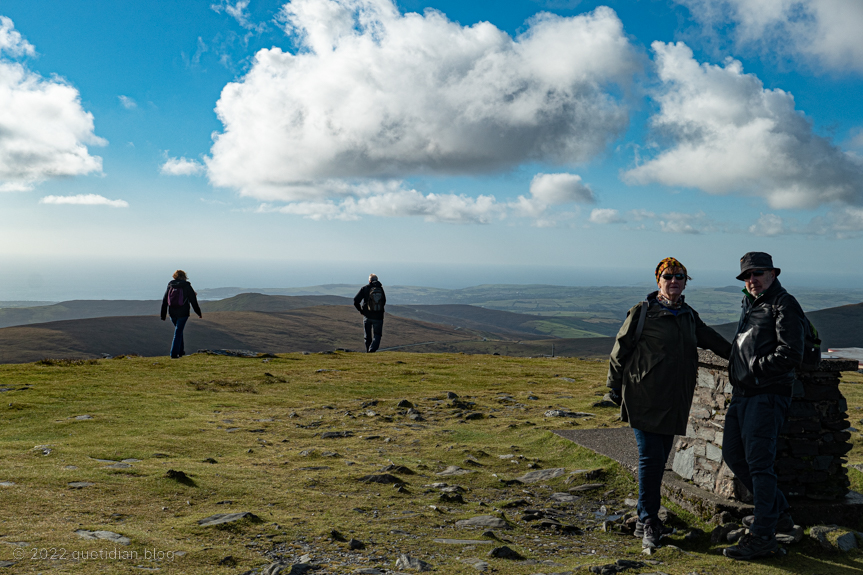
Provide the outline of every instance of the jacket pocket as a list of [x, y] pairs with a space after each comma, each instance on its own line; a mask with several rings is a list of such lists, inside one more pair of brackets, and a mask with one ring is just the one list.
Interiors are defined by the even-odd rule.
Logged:
[[637, 351], [627, 368], [627, 375], [626, 382], [635, 385], [639, 384], [667, 355], [664, 353], [640, 353]]

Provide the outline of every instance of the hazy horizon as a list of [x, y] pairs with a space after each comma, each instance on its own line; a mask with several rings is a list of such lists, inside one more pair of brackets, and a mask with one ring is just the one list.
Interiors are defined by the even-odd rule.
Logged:
[[[370, 264], [351, 262], [282, 262], [266, 260], [221, 261], [179, 257], [170, 266], [165, 260], [131, 261], [44, 261], [10, 260], [0, 261], [0, 301], [64, 301], [78, 299], [159, 299], [174, 269], [184, 268], [196, 290], [235, 287], [251, 289], [298, 288], [335, 284], [363, 285], [370, 272], [377, 273], [385, 286], [412, 286], [457, 289], [487, 284], [506, 284], [523, 285], [538, 284], [577, 287], [652, 287], [654, 263], [649, 261], [643, 268], [588, 268], [569, 266], [488, 265], [393, 263]], [[824, 275], [785, 268], [780, 277], [786, 287], [817, 288], [823, 290], [860, 288], [861, 273], [831, 274], [829, 285]], [[737, 285], [735, 261], [724, 270], [700, 268], [692, 262], [688, 264], [692, 289]]]

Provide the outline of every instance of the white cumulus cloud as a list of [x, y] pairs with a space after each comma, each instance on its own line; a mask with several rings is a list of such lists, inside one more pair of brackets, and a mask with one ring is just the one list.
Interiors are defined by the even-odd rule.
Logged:
[[595, 197], [590, 187], [583, 182], [581, 177], [575, 174], [565, 173], [546, 174], [541, 173], [534, 176], [529, 187], [530, 197], [521, 196], [514, 202], [509, 205], [516, 213], [536, 218], [540, 217], [551, 207], [574, 203], [595, 203]]
[[105, 141], [94, 134], [93, 116], [82, 108], [78, 91], [60, 78], [45, 79], [10, 58], [35, 54], [34, 49], [14, 28], [12, 20], [0, 16], [0, 191], [25, 191], [48, 179], [102, 172], [102, 159], [89, 154], [87, 145], [105, 145]]
[[603, 208], [597, 208], [592, 210], [589, 220], [591, 223], [600, 224], [625, 223], [625, 220], [620, 215], [619, 211], [615, 209]]
[[858, 0], [676, 0], [688, 7], [695, 18], [707, 26], [708, 30], [723, 29], [726, 34], [729, 23], [734, 25], [730, 32], [739, 48], [753, 47], [760, 50], [803, 59], [818, 69], [825, 68], [837, 71], [855, 71], [863, 74], [863, 43], [860, 38], [863, 27], [863, 3]]
[[111, 200], [100, 195], [94, 194], [79, 194], [81, 195], [63, 196], [49, 195], [40, 199], [40, 203], [47, 204], [83, 205], [91, 206], [96, 205], [102, 205], [117, 208], [126, 208], [130, 205], [124, 200]]
[[204, 165], [199, 162], [182, 157], [180, 158], [169, 158], [164, 162], [160, 168], [160, 172], [165, 175], [183, 176], [188, 175], [195, 175], [202, 174], [205, 169]]
[[506, 206], [498, 203], [493, 196], [481, 195], [475, 198], [453, 194], [423, 194], [415, 190], [397, 189], [391, 191], [360, 197], [350, 197], [337, 201], [332, 200], [295, 202], [279, 207], [272, 208], [266, 205], [263, 210], [301, 216], [315, 220], [355, 220], [364, 215], [383, 217], [423, 217], [426, 221], [450, 223], [476, 223], [485, 224], [505, 216]]
[[[616, 95], [642, 67], [639, 59], [613, 10], [603, 7], [571, 19], [543, 13], [530, 20], [522, 34], [513, 38], [486, 21], [467, 27], [451, 21], [439, 11], [401, 14], [391, 0], [294, 0], [283, 7], [281, 18], [299, 50], [293, 54], [274, 48], [259, 51], [247, 75], [225, 87], [215, 108], [224, 128], [216, 137], [206, 164], [210, 182], [265, 201], [310, 202], [315, 205], [344, 201], [344, 196], [333, 192], [334, 181], [356, 183], [375, 179], [390, 180], [418, 174], [442, 175], [484, 173], [506, 170], [533, 160], [565, 166], [592, 158], [628, 126], [628, 108]], [[398, 196], [408, 203], [397, 210], [431, 218], [429, 205], [438, 206], [442, 212], [467, 200], [418, 193]], [[374, 204], [374, 199], [354, 193], [357, 206]], [[469, 201], [484, 206], [487, 201], [476, 198]]]
[[14, 29], [14, 22], [9, 18], [4, 16], [0, 16], [0, 56], [4, 53], [11, 56], [16, 57], [27, 55], [31, 56], [35, 55], [35, 48], [28, 42], [22, 36], [18, 31]]
[[724, 66], [697, 63], [687, 45], [656, 42], [652, 44], [662, 85], [656, 97], [661, 109], [651, 120], [656, 131], [671, 140], [672, 146], [625, 174], [626, 181], [636, 183], [658, 182], [670, 186], [696, 187], [713, 194], [739, 193], [764, 197], [773, 208], [811, 208], [827, 202], [863, 203], [863, 164], [814, 132], [810, 122], [795, 109], [792, 95], [779, 89], [767, 90], [756, 76], [744, 73], [738, 61], [728, 60]]

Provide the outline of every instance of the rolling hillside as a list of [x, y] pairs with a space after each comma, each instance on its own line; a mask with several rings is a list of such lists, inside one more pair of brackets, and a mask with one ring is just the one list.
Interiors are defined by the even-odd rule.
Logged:
[[[272, 353], [331, 350], [339, 347], [356, 350], [363, 350], [363, 336], [360, 318], [354, 309], [343, 306], [318, 306], [285, 312], [216, 312], [206, 314], [203, 320], [193, 317], [187, 325], [185, 333], [187, 354], [202, 348], [246, 349]], [[0, 329], [0, 363], [19, 363], [36, 361], [43, 358], [100, 357], [103, 353], [112, 355], [135, 354], [146, 356], [167, 356], [173, 328], [170, 322], [163, 322], [154, 316], [133, 316], [83, 319]], [[410, 345], [426, 342], [452, 343], [465, 340], [482, 340], [481, 336], [471, 331], [396, 317], [388, 317], [381, 346]]]

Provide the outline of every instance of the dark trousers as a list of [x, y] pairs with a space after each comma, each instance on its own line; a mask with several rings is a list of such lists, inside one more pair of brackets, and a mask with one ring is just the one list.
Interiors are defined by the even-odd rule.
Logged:
[[171, 346], [170, 354], [172, 358], [179, 357], [185, 355], [183, 333], [184, 328], [190, 316], [184, 317], [171, 317], [171, 320], [175, 327], [174, 334]]
[[773, 394], [763, 394], [752, 397], [734, 396], [727, 410], [723, 440], [723, 457], [727, 465], [753, 495], [755, 520], [749, 531], [757, 535], [770, 537], [774, 535], [778, 517], [790, 507], [784, 495], [777, 487], [777, 476], [774, 469], [778, 435], [785, 421], [792, 398]]
[[363, 322], [365, 335], [364, 340], [365, 347], [367, 352], [375, 352], [379, 347], [382, 335], [383, 319], [373, 319], [366, 317]]
[[658, 521], [658, 514], [661, 503], [661, 495], [660, 490], [666, 463], [672, 448], [674, 436], [649, 432], [633, 428], [639, 453], [638, 475], [639, 491], [637, 509], [639, 520], [643, 522], [650, 518]]

